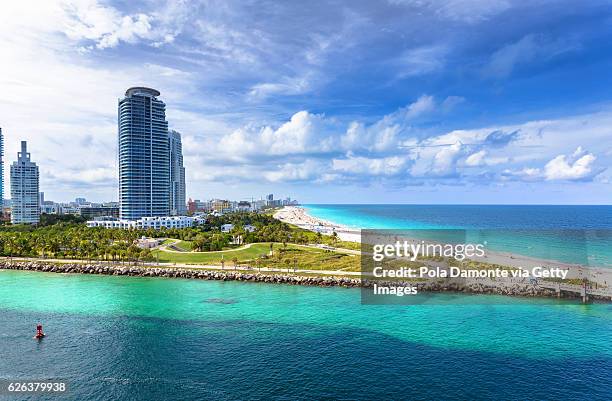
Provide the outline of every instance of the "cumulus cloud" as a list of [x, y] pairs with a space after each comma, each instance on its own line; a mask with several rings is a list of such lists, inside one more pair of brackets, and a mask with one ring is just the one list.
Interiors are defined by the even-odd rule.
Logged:
[[541, 181], [542, 177], [541, 172], [539, 168], [534, 168], [526, 167], [519, 170], [506, 169], [501, 172], [502, 179], [508, 179], [524, 181], [530, 182], [533, 181]]
[[394, 156], [379, 158], [370, 158], [348, 154], [346, 158], [342, 159], [332, 159], [332, 170], [338, 172], [350, 175], [373, 176], [392, 176], [402, 172], [408, 161], [407, 157]]
[[558, 155], [547, 163], [544, 169], [544, 175], [547, 180], [584, 180], [592, 177], [594, 173], [593, 164], [597, 158], [594, 155], [583, 150], [582, 147], [578, 147], [574, 153], [570, 156], [562, 155]]
[[455, 174], [456, 170], [455, 169], [456, 163], [455, 163], [460, 154], [462, 147], [460, 143], [456, 143], [454, 144], [443, 148], [435, 154], [430, 172], [438, 176], [446, 176]]
[[542, 167], [524, 167], [520, 169], [505, 169], [502, 173], [502, 177], [508, 179], [517, 179], [525, 181], [590, 181], [605, 169], [595, 167], [596, 156], [586, 151], [579, 145], [571, 155], [560, 154], [549, 161]]
[[340, 139], [343, 150], [364, 150], [378, 152], [388, 151], [392, 149], [397, 149], [401, 142], [403, 133], [408, 130], [420, 118], [426, 116], [435, 112], [440, 106], [436, 101], [434, 97], [429, 95], [421, 95], [417, 100], [405, 106], [400, 108], [394, 112], [386, 115], [374, 123], [368, 126], [360, 122], [356, 121], [351, 122], [344, 135]]
[[[299, 14], [289, 5], [269, 10], [254, 2], [239, 5], [202, 2], [120, 2], [96, 0], [52, 0], [34, 3], [27, 0], [3, 4], [0, 21], [3, 56], [0, 66], [0, 122], [5, 136], [6, 160], [14, 158], [20, 139], [27, 139], [34, 159], [41, 167], [41, 189], [59, 201], [82, 192], [100, 191], [102, 199], [116, 199], [116, 102], [128, 86], [145, 85], [160, 88], [171, 127], [182, 132], [189, 191], [202, 197], [212, 186], [241, 188], [252, 183], [369, 183], [378, 180], [391, 186], [427, 182], [477, 183], [516, 180], [573, 181], [605, 180], [598, 167], [609, 165], [612, 112], [602, 106], [604, 112], [552, 120], [536, 120], [513, 124], [477, 123], [496, 115], [496, 106], [487, 107], [480, 99], [458, 96], [479, 93], [492, 94], [480, 86], [483, 59], [490, 77], [507, 78], [523, 66], [549, 60], [577, 48], [572, 38], [529, 34], [529, 29], [513, 24], [507, 32], [517, 36], [487, 35], [494, 23], [475, 25], [511, 10], [511, 1], [404, 1], [402, 6], [361, 2], [338, 3], [325, 8], [304, 7]], [[465, 30], [456, 28], [461, 24], [473, 24], [468, 33], [479, 40], [463, 47]], [[597, 151], [576, 155], [566, 153], [580, 145]], [[452, 114], [463, 102], [467, 114]], [[425, 29], [441, 21], [440, 30]], [[405, 104], [393, 110], [390, 105]]]
[[275, 128], [268, 126], [260, 127], [248, 126], [242, 127], [222, 137], [219, 142], [216, 156], [221, 155], [236, 159], [243, 159], [259, 155], [272, 156], [279, 156], [295, 154], [320, 153], [329, 150], [331, 138], [325, 136], [329, 123], [323, 115], [313, 114], [306, 111], [299, 111], [291, 116], [290, 120]]
[[175, 37], [161, 28], [153, 29], [153, 16], [142, 13], [137, 13], [133, 15], [124, 15], [113, 7], [100, 5], [96, 0], [87, 1], [68, 1], [63, 4], [63, 8], [66, 12], [66, 17], [64, 33], [71, 39], [78, 41], [84, 40], [94, 42], [97, 49], [115, 48], [120, 42], [135, 43], [143, 39], [151, 40], [157, 44], [171, 42]]
[[312, 73], [308, 73], [302, 76], [292, 77], [282, 77], [280, 82], [272, 82], [258, 83], [252, 86], [248, 94], [249, 97], [253, 100], [264, 100], [269, 97], [275, 95], [296, 95], [306, 93], [311, 89], [314, 78]]
[[485, 149], [484, 149], [471, 154], [467, 157], [465, 161], [465, 165], [473, 167], [486, 166], [493, 166], [498, 164], [507, 163], [510, 158], [502, 156], [496, 157], [491, 157]]
[[315, 179], [322, 172], [322, 165], [312, 160], [307, 160], [302, 163], [287, 163], [277, 166], [275, 170], [264, 172], [263, 176], [270, 182], [306, 181]]
[[432, 96], [424, 95], [413, 102], [383, 117], [371, 124], [366, 124], [360, 121], [350, 121], [346, 127], [339, 123], [333, 118], [303, 110], [293, 114], [289, 120], [277, 126], [266, 125], [262, 127], [251, 125], [240, 127], [221, 137], [214, 153], [215, 157], [223, 156], [230, 159], [243, 161], [260, 157], [274, 157], [290, 155], [331, 154], [354, 151], [359, 152], [369, 152], [373, 154], [396, 151], [399, 147], [402, 134], [416, 119], [434, 111], [438, 105]]
[[484, 157], [486, 156], [486, 152], [485, 150], [481, 150], [477, 152], [470, 155], [465, 161], [466, 165], [471, 166], [479, 166], [484, 164]]
[[[597, 170], [592, 167], [596, 156], [579, 148], [573, 155], [552, 157], [550, 152], [580, 138], [575, 132], [581, 132], [590, 137], [606, 137], [605, 125], [612, 120], [612, 113], [548, 121], [534, 121], [512, 126], [487, 127], [471, 130], [456, 130], [418, 140], [420, 127], [416, 122], [420, 117], [440, 110], [443, 104], [431, 96], [425, 95], [370, 124], [355, 119], [344, 125], [333, 118], [304, 111], [297, 112], [287, 121], [277, 126], [242, 127], [222, 137], [213, 153], [216, 159], [223, 154], [235, 156], [237, 161], [249, 165], [261, 165], [261, 178], [269, 182], [299, 181], [326, 182], [349, 182], [393, 177], [407, 183], [424, 179], [435, 180], [449, 180], [491, 183], [497, 181], [518, 180], [522, 181], [585, 180], [595, 177]], [[593, 126], [586, 127], [584, 121], [589, 121]]]

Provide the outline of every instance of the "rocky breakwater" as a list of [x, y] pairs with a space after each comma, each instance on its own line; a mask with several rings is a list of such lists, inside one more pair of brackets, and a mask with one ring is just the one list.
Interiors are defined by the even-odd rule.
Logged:
[[[96, 274], [122, 276], [156, 277], [210, 280], [253, 282], [279, 284], [317, 286], [323, 287], [368, 288], [373, 286], [374, 282], [380, 286], [395, 286], [400, 285], [417, 287], [419, 293], [424, 292], [447, 292], [527, 297], [551, 297], [578, 298], [578, 294], [568, 293], [558, 293], [551, 289], [535, 285], [523, 283], [494, 283], [489, 281], [437, 280], [415, 283], [362, 280], [358, 278], [352, 278], [332, 276], [307, 276], [288, 274], [273, 273], [268, 274], [222, 270], [209, 270], [194, 268], [181, 268], [123, 265], [119, 265], [95, 263], [55, 263], [40, 261], [18, 261], [0, 260], [0, 269], [47, 272], [52, 273], [63, 273]], [[610, 297], [602, 297], [590, 294], [590, 298], [610, 302]]]
[[178, 278], [227, 281], [237, 281], [299, 285], [305, 285], [329, 287], [337, 286], [350, 288], [361, 286], [361, 280], [352, 278], [336, 277], [302, 276], [298, 275], [249, 273], [229, 271], [216, 271], [199, 269], [150, 267], [102, 264], [62, 263], [63, 264], [40, 262], [18, 262], [0, 261], [0, 269], [47, 272], [56, 273], [101, 274], [105, 275], [126, 276]]
[[503, 283], [471, 282], [443, 281], [423, 284], [421, 288], [423, 291], [434, 292], [460, 292], [476, 294], [500, 295], [507, 296], [534, 297], [552, 297], [556, 296], [555, 291], [530, 284], [518, 283], [507, 284]]

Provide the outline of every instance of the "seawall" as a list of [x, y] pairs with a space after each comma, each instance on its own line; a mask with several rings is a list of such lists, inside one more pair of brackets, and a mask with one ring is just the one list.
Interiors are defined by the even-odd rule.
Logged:
[[[0, 269], [44, 272], [55, 273], [97, 274], [119, 276], [154, 277], [250, 282], [274, 284], [302, 285], [326, 287], [340, 287], [351, 288], [372, 287], [373, 282], [356, 278], [329, 276], [303, 276], [292, 274], [276, 274], [250, 273], [234, 271], [216, 271], [200, 269], [132, 266], [86, 263], [55, 263], [36, 261], [5, 261], [0, 261]], [[409, 284], [417, 287], [419, 292], [447, 292], [525, 297], [542, 297], [551, 298], [560, 296], [556, 291], [528, 284], [496, 285], [480, 282], [454, 281], [437, 281], [435, 282], [418, 282]], [[562, 293], [561, 298], [580, 298], [570, 293]], [[398, 283], [376, 281], [377, 285], [398, 285]], [[591, 299], [598, 299], [609, 302], [609, 297], [591, 296]]]

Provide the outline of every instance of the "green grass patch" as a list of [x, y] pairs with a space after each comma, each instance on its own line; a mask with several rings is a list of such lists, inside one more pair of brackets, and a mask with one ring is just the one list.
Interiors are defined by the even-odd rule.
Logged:
[[193, 250], [193, 242], [191, 241], [178, 241], [174, 246], [184, 251], [189, 252]]
[[294, 264], [294, 258], [297, 262], [297, 270], [329, 270], [360, 271], [360, 259], [358, 256], [303, 247], [288, 246], [286, 249], [279, 249], [274, 256], [260, 261], [261, 267], [280, 268], [284, 269], [288, 267], [293, 268]]
[[[274, 243], [274, 256], [269, 257], [270, 243], [256, 243], [247, 248], [241, 249], [216, 252], [191, 252], [179, 253], [156, 250], [152, 252], [155, 258], [159, 257], [160, 262], [191, 264], [201, 264], [220, 265], [222, 258], [225, 262], [226, 267], [233, 268], [233, 258], [237, 258], [239, 264], [248, 264], [256, 268], [256, 261], [259, 257], [260, 267], [282, 268], [286, 270], [288, 266], [293, 269], [294, 257], [297, 261], [297, 269], [359, 271], [360, 261], [358, 256], [303, 247], [290, 244], [285, 248], [279, 243]], [[267, 258], [260, 258], [264, 254]]]
[[[254, 259], [269, 252], [269, 243], [256, 243], [245, 249], [229, 250], [217, 252], [187, 252], [183, 253], [167, 252], [156, 250], [152, 252], [155, 259], [159, 256], [159, 262], [179, 263], [202, 264], [211, 264], [220, 265], [222, 258], [228, 266], [232, 264], [232, 260], [235, 256], [240, 261]], [[279, 245], [275, 244], [276, 249]]]

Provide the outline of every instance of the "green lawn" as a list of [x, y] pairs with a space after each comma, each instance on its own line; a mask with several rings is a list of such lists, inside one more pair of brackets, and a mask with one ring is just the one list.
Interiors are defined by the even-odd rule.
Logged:
[[[222, 256], [227, 264], [231, 264], [232, 259], [235, 257], [242, 261], [252, 259], [269, 252], [269, 243], [257, 243], [246, 249], [230, 250], [218, 252], [187, 252], [183, 253], [167, 252], [156, 250], [152, 252], [155, 258], [159, 255], [159, 262], [182, 263], [205, 264], [220, 264]], [[274, 249], [281, 245], [277, 244]]]
[[181, 249], [187, 252], [189, 252], [193, 250], [193, 242], [191, 241], [180, 241], [175, 244], [176, 247]]
[[261, 267], [285, 268], [288, 266], [293, 267], [294, 259], [297, 259], [297, 268], [311, 270], [333, 270], [356, 271], [360, 271], [360, 257], [355, 255], [350, 255], [338, 252], [333, 252], [316, 249], [297, 246], [288, 246], [285, 250], [279, 249], [275, 256], [261, 261]]
[[[360, 266], [358, 256], [303, 247], [298, 245], [288, 244], [284, 250], [282, 244], [274, 243], [274, 256], [261, 260], [261, 267], [286, 268], [288, 265], [293, 268], [293, 259], [297, 259], [298, 269], [326, 270], [335, 270], [358, 271]], [[222, 254], [227, 267], [233, 267], [232, 259], [236, 256], [241, 264], [249, 264], [255, 268], [255, 260], [262, 255], [269, 255], [269, 243], [256, 243], [245, 249], [233, 250], [218, 252], [191, 252], [179, 253], [154, 250], [152, 255], [159, 256], [159, 262], [194, 264], [208, 264], [221, 265]]]

